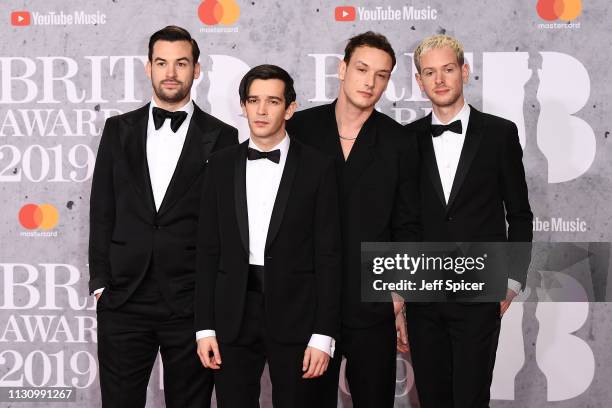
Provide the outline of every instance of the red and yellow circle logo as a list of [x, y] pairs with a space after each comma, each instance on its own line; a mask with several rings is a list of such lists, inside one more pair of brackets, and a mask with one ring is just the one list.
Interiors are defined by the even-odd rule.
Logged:
[[229, 25], [233, 24], [238, 20], [240, 13], [240, 8], [235, 0], [205, 0], [200, 5], [198, 9], [198, 17], [205, 25], [215, 25], [219, 24], [224, 25]]
[[543, 20], [551, 21], [559, 19], [565, 21], [572, 21], [580, 15], [582, 10], [581, 0], [538, 0], [537, 7], [538, 14]]
[[33, 204], [26, 204], [19, 210], [19, 223], [25, 228], [31, 230], [36, 229], [49, 230], [53, 228], [57, 225], [59, 218], [59, 214], [57, 208], [50, 204], [43, 204], [39, 205]]

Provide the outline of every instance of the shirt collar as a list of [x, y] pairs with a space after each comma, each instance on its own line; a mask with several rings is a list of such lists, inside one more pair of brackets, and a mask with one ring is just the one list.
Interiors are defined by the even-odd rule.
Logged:
[[[191, 98], [186, 104], [175, 110], [178, 111], [183, 111], [187, 112], [188, 115], [192, 115], [194, 111], [194, 104]], [[156, 103], [154, 99], [152, 98], [151, 100], [150, 107], [149, 111], [151, 112], [154, 107], [159, 107]]]
[[[281, 159], [285, 157], [286, 157], [289, 148], [290, 140], [289, 135], [285, 131], [285, 136], [277, 145], [273, 147], [270, 151], [274, 150], [279, 149], [281, 153]], [[253, 141], [249, 138], [248, 146], [251, 148], [256, 149], [254, 150], [262, 151]]]
[[[464, 99], [464, 104], [460, 111], [447, 123], [451, 123], [457, 120], [460, 120], [462, 125], [462, 134], [465, 134], [469, 120], [470, 112], [470, 107], [468, 103]], [[439, 125], [443, 124], [437, 117], [432, 109], [432, 124]]]

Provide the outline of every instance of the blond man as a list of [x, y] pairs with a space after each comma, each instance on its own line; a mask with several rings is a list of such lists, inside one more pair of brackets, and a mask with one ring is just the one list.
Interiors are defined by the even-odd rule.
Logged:
[[[515, 123], [479, 111], [466, 103], [462, 90], [469, 80], [469, 67], [464, 59], [463, 46], [454, 38], [442, 34], [423, 39], [414, 52], [417, 83], [432, 102], [432, 113], [406, 127], [408, 132], [417, 136], [420, 156], [421, 218], [423, 242], [528, 242], [532, 240], [532, 219], [517, 129]], [[473, 408], [489, 406], [491, 382], [502, 316], [524, 284], [524, 273], [510, 275], [506, 299], [499, 303], [451, 303], [407, 304], [407, 323], [417, 389], [422, 407], [466, 407]]]

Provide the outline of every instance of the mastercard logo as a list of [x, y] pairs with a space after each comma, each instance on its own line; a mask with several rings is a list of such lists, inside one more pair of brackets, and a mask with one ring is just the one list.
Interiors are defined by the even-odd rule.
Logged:
[[582, 4], [581, 0], [539, 0], [537, 4], [537, 11], [539, 16], [543, 19], [549, 21], [557, 20], [557, 19], [565, 21], [572, 21], [580, 15], [582, 11]]
[[59, 214], [57, 208], [50, 204], [43, 204], [39, 205], [33, 204], [26, 204], [19, 210], [19, 223], [25, 228], [31, 230], [36, 229], [49, 230], [53, 228], [57, 225], [59, 218]]
[[229, 25], [233, 24], [238, 20], [240, 13], [240, 8], [235, 0], [205, 0], [200, 5], [198, 9], [198, 17], [205, 25], [215, 25], [219, 24], [224, 25]]

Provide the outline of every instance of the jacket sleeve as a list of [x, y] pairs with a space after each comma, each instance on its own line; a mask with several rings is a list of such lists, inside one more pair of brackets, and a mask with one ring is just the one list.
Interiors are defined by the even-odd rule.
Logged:
[[90, 275], [89, 286], [89, 292], [108, 286], [111, 280], [111, 270], [109, 256], [109, 249], [115, 221], [115, 199], [113, 183], [113, 164], [112, 141], [116, 136], [116, 120], [111, 118], [106, 121], [100, 143], [94, 169], [90, 199], [89, 261], [89, 271]]
[[321, 334], [337, 339], [339, 334], [340, 324], [340, 311], [342, 264], [341, 259], [341, 243], [338, 199], [336, 173], [333, 161], [328, 159], [317, 191], [314, 232], [315, 258], [315, 273], [317, 296], [317, 305], [313, 333]]
[[533, 236], [533, 229], [532, 225], [533, 217], [528, 198], [528, 191], [522, 159], [523, 153], [519, 141], [517, 126], [513, 123], [509, 126], [508, 131], [503, 140], [503, 145], [501, 157], [501, 175], [502, 191], [508, 227], [509, 255], [509, 277], [521, 283], [524, 287], [531, 256], [531, 243]]
[[194, 308], [195, 318], [195, 331], [206, 330], [215, 330], [214, 313], [214, 298], [216, 279], [220, 250], [217, 199], [214, 176], [214, 159], [210, 159], [202, 189], [198, 230], [196, 274], [195, 285], [195, 304]]
[[422, 231], [420, 207], [419, 170], [419, 154], [416, 135], [412, 133], [405, 134], [399, 152], [399, 166], [398, 185], [393, 210], [391, 223], [392, 231], [392, 240], [396, 242], [416, 242], [421, 241]]

